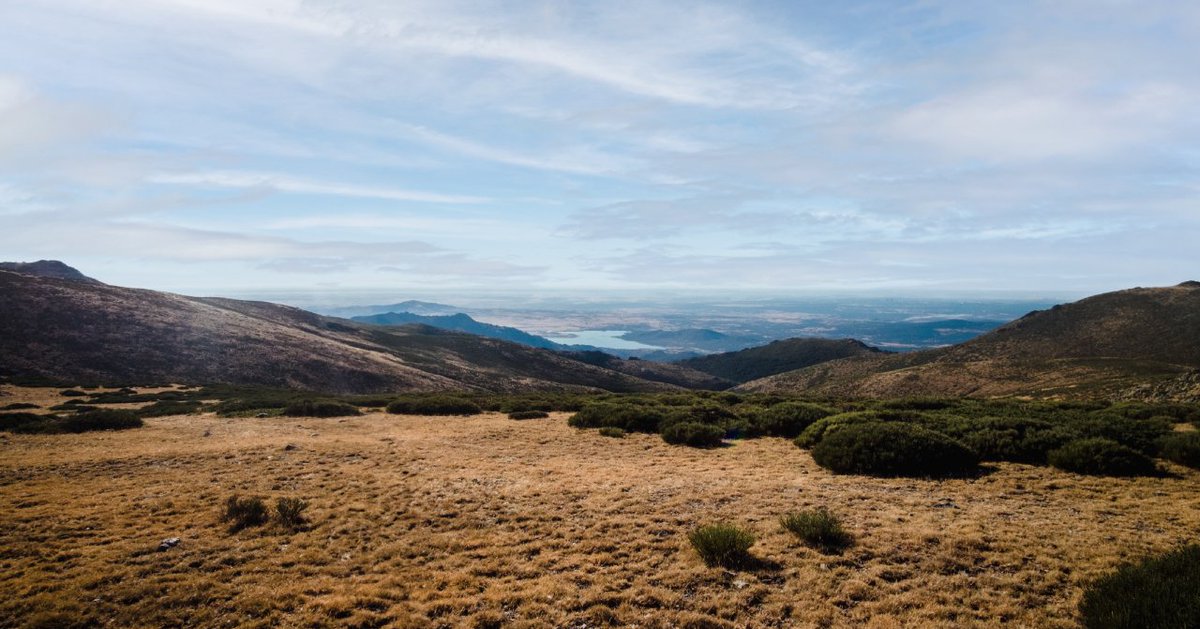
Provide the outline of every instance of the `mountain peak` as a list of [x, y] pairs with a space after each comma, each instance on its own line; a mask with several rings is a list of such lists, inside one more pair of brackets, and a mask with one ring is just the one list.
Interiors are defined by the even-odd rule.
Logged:
[[86, 276], [76, 269], [58, 260], [40, 260], [33, 262], [0, 262], [0, 271], [8, 271], [29, 276], [53, 278], [92, 283], [100, 283], [96, 280]]

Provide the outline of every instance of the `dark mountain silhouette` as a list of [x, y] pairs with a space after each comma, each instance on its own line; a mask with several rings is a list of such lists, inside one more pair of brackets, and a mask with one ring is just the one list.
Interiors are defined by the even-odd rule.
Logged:
[[387, 312], [389, 313], [351, 317], [354, 321], [378, 325], [403, 325], [416, 323], [438, 328], [457, 331], [547, 349], [566, 349], [568, 346], [561, 345], [543, 337], [531, 334], [516, 328], [496, 325], [480, 322], [463, 313], [441, 316], [420, 315], [409, 312]]
[[680, 330], [652, 330], [627, 332], [620, 338], [653, 346], [669, 347], [676, 351], [723, 352], [736, 350], [763, 343], [766, 339], [760, 336], [731, 335], [709, 329], [684, 329]]
[[1200, 365], [1200, 282], [1186, 282], [1175, 287], [1131, 289], [1098, 295], [1042, 311], [1035, 311], [975, 339], [949, 347], [905, 354], [866, 356], [840, 360], [747, 383], [740, 388], [749, 391], [889, 397], [909, 395], [1007, 395], [1118, 396], [1136, 387], [1164, 384], [1187, 375]]
[[541, 389], [596, 389], [612, 391], [654, 391], [674, 388], [579, 361], [546, 350], [424, 326], [382, 327], [322, 316], [296, 308], [268, 303], [218, 298], [199, 298], [54, 277], [43, 277], [0, 271], [0, 368], [8, 375], [37, 376], [78, 384], [101, 384], [163, 382], [252, 384], [334, 392], [376, 392], [458, 390], [511, 391]]
[[871, 347], [852, 339], [795, 338], [771, 342], [766, 345], [725, 353], [682, 360], [678, 364], [728, 380], [741, 383], [846, 357], [880, 353], [879, 349]]
[[597, 350], [561, 352], [562, 354], [576, 360], [647, 380], [666, 383], [692, 389], [715, 390], [723, 390], [734, 386], [737, 382], [688, 367], [683, 365], [632, 358], [625, 359]]

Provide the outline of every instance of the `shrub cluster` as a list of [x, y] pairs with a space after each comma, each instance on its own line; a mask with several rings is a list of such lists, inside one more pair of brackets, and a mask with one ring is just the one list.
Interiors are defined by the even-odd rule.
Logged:
[[789, 438], [794, 438], [815, 422], [836, 413], [834, 409], [824, 406], [810, 403], [798, 402], [784, 402], [766, 408], [753, 416], [752, 423], [760, 434]]
[[1072, 441], [1060, 448], [1049, 452], [1048, 460], [1051, 465], [1064, 470], [1083, 474], [1113, 476], [1137, 476], [1152, 475], [1156, 473], [1156, 466], [1151, 458], [1134, 449], [1107, 438], [1097, 437]]
[[843, 527], [838, 517], [824, 507], [818, 509], [796, 512], [790, 512], [781, 516], [780, 522], [783, 529], [791, 533], [807, 545], [820, 549], [826, 552], [838, 552], [853, 544], [853, 537]]
[[1188, 467], [1200, 469], [1200, 431], [1174, 433], [1163, 439], [1160, 450], [1161, 456], [1166, 459]]
[[627, 433], [623, 429], [614, 427], [603, 427], [597, 430], [601, 436], [616, 438], [624, 438]]
[[465, 398], [450, 396], [430, 396], [417, 398], [397, 399], [388, 404], [386, 408], [387, 413], [409, 415], [432, 415], [439, 416], [462, 415], [475, 415], [483, 412], [480, 406], [475, 402]]
[[516, 420], [538, 419], [549, 418], [549, 412], [539, 410], [525, 410], [521, 411], [508, 412], [508, 418]]
[[1168, 553], [1121, 566], [1114, 572], [1092, 583], [1085, 591], [1080, 606], [1083, 625], [1089, 629], [1136, 629], [1154, 627], [1200, 627], [1200, 545], [1190, 545]]
[[714, 523], [700, 526], [692, 530], [688, 536], [690, 543], [707, 565], [733, 568], [744, 564], [750, 559], [749, 550], [755, 542], [755, 536], [749, 531], [728, 523]]
[[837, 473], [888, 476], [940, 477], [968, 474], [977, 468], [978, 461], [976, 453], [961, 443], [943, 434], [915, 424], [900, 422], [865, 422], [843, 426], [829, 432], [811, 449], [813, 459], [820, 465]]
[[284, 407], [283, 414], [287, 416], [300, 417], [333, 417], [356, 416], [361, 414], [358, 407], [344, 402], [333, 400], [315, 400], [307, 399], [294, 402]]
[[41, 415], [29, 413], [12, 413], [0, 414], [0, 430], [6, 430], [16, 433], [44, 434], [77, 433], [110, 430], [121, 430], [142, 427], [144, 424], [137, 412], [130, 410], [100, 409], [89, 409], [78, 413], [62, 415]]
[[661, 438], [669, 444], [685, 445], [700, 448], [710, 448], [720, 446], [725, 435], [725, 430], [715, 425], [696, 422], [684, 422], [667, 425], [661, 432]]

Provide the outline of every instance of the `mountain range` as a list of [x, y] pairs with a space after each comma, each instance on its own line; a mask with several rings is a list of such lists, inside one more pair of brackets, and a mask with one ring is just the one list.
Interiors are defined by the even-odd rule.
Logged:
[[58, 261], [0, 264], [0, 375], [42, 377], [65, 383], [96, 384], [165, 382], [249, 384], [337, 392], [584, 390], [630, 392], [702, 388], [815, 396], [884, 397], [927, 395], [1137, 396], [1180, 400], [1200, 393], [1200, 282], [1162, 288], [1140, 288], [1108, 293], [1034, 312], [969, 341], [942, 348], [893, 355], [851, 339], [790, 339], [744, 350], [667, 363], [621, 358], [597, 351], [560, 351], [421, 324], [419, 317], [447, 318], [463, 326], [480, 326], [524, 339], [520, 330], [480, 323], [464, 315], [403, 315], [354, 321], [265, 302], [196, 297], [106, 285]]

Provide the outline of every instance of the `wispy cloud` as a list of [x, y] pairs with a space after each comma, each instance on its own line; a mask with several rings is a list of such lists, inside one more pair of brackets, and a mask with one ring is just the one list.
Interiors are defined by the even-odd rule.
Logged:
[[159, 173], [146, 178], [148, 182], [158, 184], [174, 184], [208, 186], [222, 188], [258, 188], [292, 193], [371, 198], [395, 201], [412, 201], [432, 203], [469, 204], [487, 202], [486, 198], [471, 196], [452, 195], [404, 189], [367, 186], [313, 180], [273, 173], [222, 171], [197, 173]]

